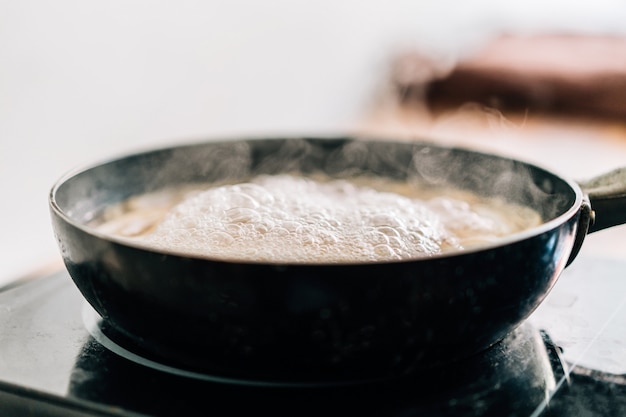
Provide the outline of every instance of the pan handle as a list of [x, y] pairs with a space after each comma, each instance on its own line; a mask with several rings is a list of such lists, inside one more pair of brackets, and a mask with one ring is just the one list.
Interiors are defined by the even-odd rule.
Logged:
[[578, 183], [585, 195], [580, 210], [578, 230], [573, 247], [566, 265], [570, 265], [577, 255], [587, 234], [626, 223], [626, 166]]
[[588, 196], [592, 211], [591, 215], [592, 219], [589, 226], [588, 233], [590, 233], [626, 223], [626, 167], [622, 167], [609, 172], [579, 183], [584, 193]]

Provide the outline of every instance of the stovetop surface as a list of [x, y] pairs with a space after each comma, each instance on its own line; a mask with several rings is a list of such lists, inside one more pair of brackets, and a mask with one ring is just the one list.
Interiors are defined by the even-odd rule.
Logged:
[[[114, 352], [107, 346], [106, 326], [87, 305], [65, 270], [0, 292], [0, 415], [116, 415], [120, 416], [141, 415], [157, 416], [196, 415], [232, 416], [258, 414], [311, 416], [326, 415], [403, 416], [559, 416], [593, 415], [606, 416], [626, 415], [626, 377], [620, 371], [626, 364], [607, 350], [622, 347], [621, 342], [602, 336], [602, 331], [623, 319], [623, 305], [612, 301], [613, 307], [603, 305], [601, 317], [587, 317], [593, 330], [588, 335], [588, 343], [584, 343], [567, 319], [559, 318], [558, 309], [572, 307], [563, 303], [568, 293], [551, 295], [544, 308], [500, 343], [480, 355], [444, 368], [420, 372], [407, 378], [336, 387], [305, 387], [244, 386], [195, 376], [183, 370], [169, 369], [134, 356], [122, 347]], [[591, 268], [588, 264], [563, 274], [576, 281], [576, 271]], [[559, 348], [564, 343], [576, 354], [574, 360]], [[568, 341], [560, 335], [568, 329], [578, 337]], [[560, 327], [550, 328], [549, 315]], [[602, 328], [596, 328], [594, 320], [603, 321]], [[601, 275], [603, 266], [593, 266]]]

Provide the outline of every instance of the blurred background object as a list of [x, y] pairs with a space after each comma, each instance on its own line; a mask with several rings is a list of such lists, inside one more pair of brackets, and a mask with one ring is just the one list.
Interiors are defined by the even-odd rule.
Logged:
[[[494, 0], [453, 1], [399, 0], [345, 0], [327, 1], [250, 0], [214, 1], [115, 0], [104, 2], [69, 0], [0, 0], [0, 190], [4, 199], [0, 209], [0, 285], [49, 265], [58, 267], [59, 255], [51, 229], [46, 198], [54, 181], [66, 171], [85, 164], [143, 148], [212, 138], [293, 134], [363, 133], [445, 140], [533, 157], [561, 147], [566, 136], [586, 154], [592, 143], [599, 161], [607, 167], [623, 158], [624, 127], [616, 121], [608, 122], [545, 124], [538, 113], [504, 114], [485, 107], [450, 106], [436, 117], [425, 100], [419, 101], [419, 87], [436, 80], [440, 95], [472, 103], [476, 97], [462, 80], [465, 90], [445, 89], [461, 71], [480, 73], [489, 68], [483, 56], [491, 50], [495, 61], [504, 57], [492, 48], [511, 48], [503, 43], [522, 38], [493, 41], [503, 33], [515, 36], [549, 33], [619, 37], [626, 36], [626, 5], [622, 0], [501, 2]], [[536, 52], [526, 43], [523, 55], [513, 50], [503, 62], [510, 75], [522, 59]], [[553, 161], [567, 172], [570, 166], [580, 166], [580, 154]], [[422, 57], [405, 65], [402, 78], [398, 80], [397, 56]], [[598, 137], [604, 137], [611, 146], [600, 149]], [[565, 82], [557, 73], [550, 80]], [[529, 145], [541, 142], [541, 151]], [[594, 166], [579, 175], [595, 171]], [[484, 85], [495, 88], [491, 80]]]
[[[444, 69], [418, 53], [408, 54], [398, 59], [395, 80], [400, 98], [404, 101], [425, 100], [432, 109], [473, 102], [504, 111], [509, 110], [585, 115], [598, 117], [621, 118], [626, 116], [626, 37], [577, 33], [543, 33], [527, 35], [504, 34], [495, 38], [474, 54], [459, 61], [451, 68]], [[424, 78], [424, 68], [435, 68], [429, 78]]]

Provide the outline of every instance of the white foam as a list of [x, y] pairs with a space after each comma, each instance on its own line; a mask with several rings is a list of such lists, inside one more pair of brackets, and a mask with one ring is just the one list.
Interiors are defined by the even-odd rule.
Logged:
[[491, 207], [445, 197], [441, 197], [426, 201], [395, 193], [381, 191], [344, 180], [316, 181], [309, 178], [282, 175], [258, 177], [248, 183], [214, 187], [193, 194], [169, 210], [162, 220], [148, 233], [138, 237], [153, 246], [188, 254], [230, 259], [275, 262], [338, 262], [391, 260], [429, 256], [449, 250], [462, 249], [464, 245], [486, 242], [523, 227], [517, 218], [510, 220], [503, 214], [511, 210], [495, 210]]

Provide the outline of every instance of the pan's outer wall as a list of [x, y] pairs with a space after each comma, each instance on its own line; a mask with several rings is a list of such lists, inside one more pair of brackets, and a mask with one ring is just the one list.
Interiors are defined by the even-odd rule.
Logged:
[[[468, 356], [496, 342], [525, 319], [547, 295], [565, 266], [576, 234], [578, 212], [538, 234], [484, 250], [406, 262], [342, 265], [274, 265], [218, 261], [155, 252], [99, 236], [82, 224], [105, 205], [158, 186], [147, 178], [172, 178], [164, 175], [181, 156], [175, 153], [204, 154], [204, 158], [215, 162], [214, 153], [220, 154], [230, 178], [261, 171], [271, 173], [295, 169], [312, 171], [316, 163], [332, 174], [361, 171], [401, 178], [425, 168], [418, 157], [434, 153], [447, 162], [442, 172], [454, 172], [470, 188], [479, 171], [492, 192], [502, 192], [502, 177], [514, 178], [501, 167], [520, 164], [496, 157], [418, 144], [363, 143], [343, 140], [274, 140], [249, 143], [224, 144], [163, 151], [146, 156], [137, 156], [101, 165], [64, 180], [53, 192], [52, 216], [53, 225], [66, 266], [78, 288], [103, 318], [143, 348], [168, 361], [225, 377], [260, 380], [308, 382], [358, 380], [395, 376], [446, 360]], [[525, 165], [523, 181], [544, 189], [549, 196], [539, 208], [554, 218], [576, 202], [576, 193], [563, 179]], [[178, 167], [180, 181], [217, 178], [219, 172], [196, 161]], [[514, 192], [513, 201], [528, 197], [535, 204], [536, 192]], [[243, 174], [232, 161], [249, 166]], [[352, 158], [348, 166], [337, 161]], [[487, 170], [483, 162], [494, 162]], [[134, 178], [129, 185], [121, 179]]]

